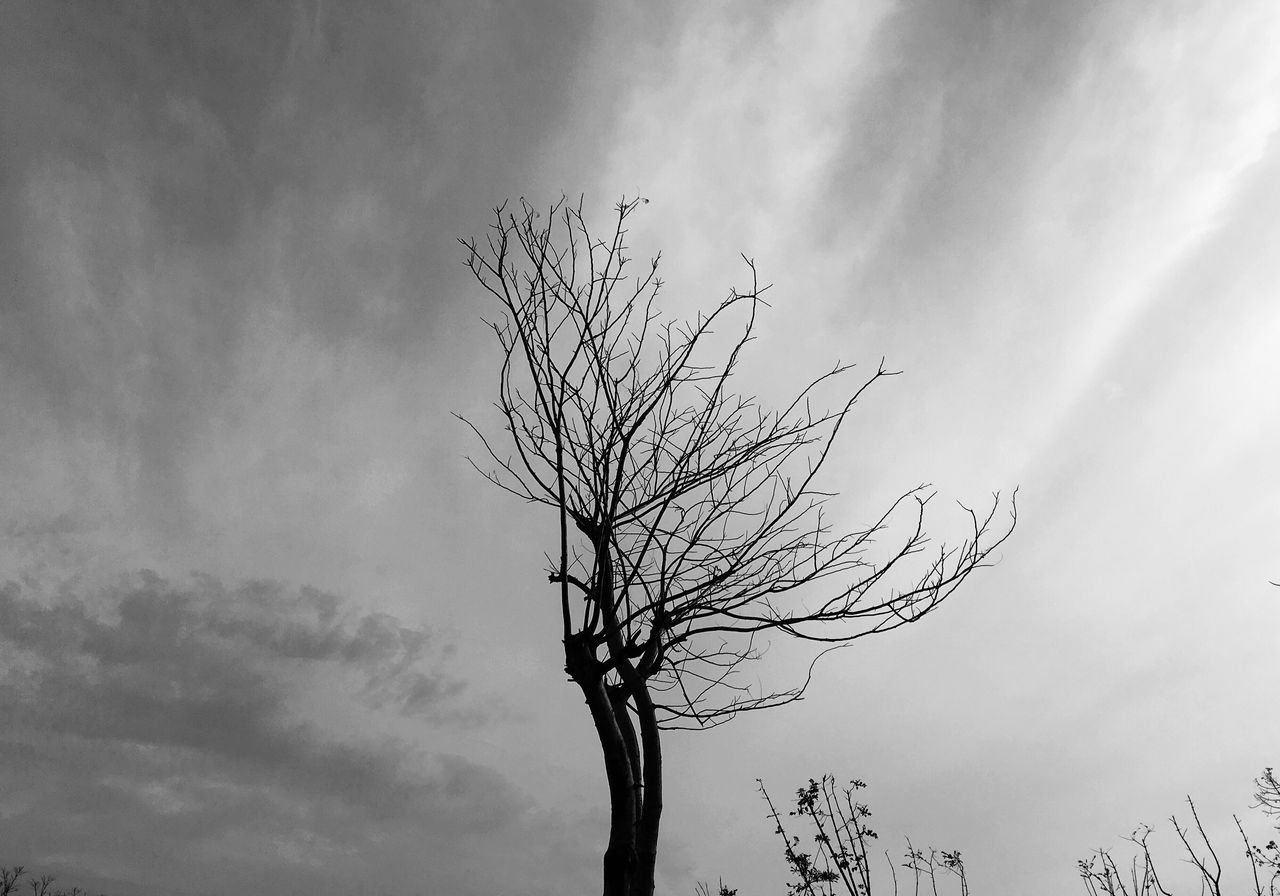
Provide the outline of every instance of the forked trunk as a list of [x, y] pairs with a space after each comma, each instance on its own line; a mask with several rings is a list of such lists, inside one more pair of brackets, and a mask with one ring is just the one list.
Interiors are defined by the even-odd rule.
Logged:
[[[645, 681], [627, 655], [613, 598], [613, 565], [609, 558], [608, 539], [602, 530], [578, 522], [598, 552], [594, 602], [602, 609], [605, 639], [614, 670], [620, 680], [610, 686], [606, 679], [608, 666], [600, 662], [585, 635], [571, 636], [565, 640], [566, 670], [584, 692], [602, 748], [610, 794], [610, 836], [603, 863], [604, 896], [653, 896], [658, 836], [662, 802], [661, 752], [655, 711]], [[629, 703], [634, 703], [640, 734], [633, 723]]]
[[[628, 747], [628, 739], [620, 725], [599, 663], [582, 642], [568, 642], [566, 646], [566, 670], [583, 692], [601, 745], [610, 797], [610, 834], [603, 860], [603, 896], [630, 896], [637, 867], [637, 838], [640, 809], [638, 802], [638, 783], [632, 769], [638, 767], [638, 759]], [[635, 744], [633, 732], [629, 740]]]
[[647, 693], [643, 691], [636, 703], [640, 731], [638, 738], [627, 704], [624, 687], [608, 687], [598, 662], [580, 645], [566, 645], [566, 669], [583, 692], [601, 745], [610, 797], [610, 834], [603, 860], [603, 896], [653, 896], [658, 834], [662, 803], [661, 755], [658, 729]]

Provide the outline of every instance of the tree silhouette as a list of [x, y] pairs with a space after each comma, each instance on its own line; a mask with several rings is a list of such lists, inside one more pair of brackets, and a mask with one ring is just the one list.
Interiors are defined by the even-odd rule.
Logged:
[[[841, 786], [832, 775], [826, 773], [819, 779], [809, 779], [808, 785], [797, 789], [793, 808], [786, 815], [808, 826], [814, 852], [805, 852], [801, 836], [791, 834], [782, 813], [775, 805], [762, 780], [757, 779], [757, 786], [769, 809], [767, 817], [775, 823], [775, 832], [784, 843], [784, 857], [795, 881], [787, 884], [787, 896], [835, 896], [842, 892], [851, 896], [873, 896], [876, 891], [870, 851], [879, 834], [867, 823], [872, 814], [868, 806], [858, 798], [867, 785], [857, 778]], [[917, 896], [923, 891], [939, 895], [940, 878], [951, 879], [959, 896], [968, 896], [970, 891], [964, 862], [959, 850], [919, 849], [906, 837], [907, 846], [901, 866], [896, 865], [888, 850], [883, 853], [895, 896], [900, 892], [898, 867], [904, 869], [903, 880]]]
[[[579, 203], [559, 201], [544, 215], [522, 200], [516, 210], [498, 207], [486, 240], [462, 239], [472, 275], [499, 301], [501, 313], [491, 325], [503, 352], [497, 403], [509, 447], [502, 449], [469, 420], [496, 467], [476, 469], [508, 493], [553, 509], [558, 526], [558, 552], [548, 558], [548, 581], [558, 586], [566, 674], [583, 692], [601, 746], [610, 794], [610, 834], [604, 860], [604, 896], [651, 896], [663, 795], [661, 729], [711, 727], [741, 712], [778, 706], [800, 698], [812, 677], [774, 691], [751, 692], [735, 673], [760, 654], [762, 639], [772, 631], [825, 646], [820, 653], [917, 620], [943, 602], [1008, 537], [1016, 520], [1016, 504], [1008, 501], [1008, 523], [996, 523], [1000, 496], [982, 513], [964, 508], [969, 532], [960, 545], [931, 547], [923, 524], [932, 493], [926, 485], [907, 490], [858, 530], [836, 530], [817, 476], [835, 455], [835, 439], [868, 387], [893, 374], [882, 366], [850, 388], [845, 386], [854, 365], [838, 363], [803, 386], [785, 406], [773, 410], [733, 390], [733, 379], [765, 304], [753, 262], [743, 256], [753, 284], [686, 323], [664, 322], [654, 308], [661, 286], [657, 256], [634, 278], [627, 274], [626, 221], [643, 200], [622, 200], [607, 238], [592, 236]], [[844, 389], [831, 410], [815, 407], [820, 390]], [[714, 348], [716, 327], [735, 327], [728, 344]]]
[[[56, 879], [53, 875], [45, 874], [38, 877], [32, 875], [27, 878], [26, 882], [33, 896], [89, 896], [88, 892], [77, 886], [66, 889], [53, 889], [52, 886]], [[20, 891], [19, 884], [26, 872], [24, 865], [16, 865], [8, 867], [0, 867], [0, 896], [9, 896]]]
[[[1125, 839], [1137, 849], [1127, 863], [1117, 862], [1112, 850], [1099, 848], [1087, 858], [1077, 861], [1077, 869], [1088, 896], [1173, 896], [1162, 877], [1161, 865], [1153, 855], [1148, 840], [1154, 829], [1143, 824]], [[1206, 896], [1221, 896], [1224, 892], [1222, 878], [1224, 869], [1217, 849], [1206, 832], [1194, 802], [1189, 795], [1186, 799], [1192, 819], [1192, 825], [1181, 824], [1176, 816], [1170, 816], [1169, 820], [1186, 856], [1183, 862], [1194, 868], [1200, 893]], [[1280, 845], [1274, 837], [1264, 844], [1251, 841], [1239, 817], [1232, 816], [1244, 848], [1253, 896], [1280, 896]], [[1269, 766], [1256, 781], [1255, 808], [1261, 809], [1280, 834], [1280, 785]]]
[[11, 867], [0, 867], [0, 896], [11, 896], [18, 884], [18, 882], [25, 872], [24, 866], [20, 865], [16, 865]]

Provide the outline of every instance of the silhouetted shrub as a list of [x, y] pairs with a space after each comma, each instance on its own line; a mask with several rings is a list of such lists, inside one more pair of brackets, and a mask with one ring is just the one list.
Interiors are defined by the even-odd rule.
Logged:
[[[795, 880], [787, 884], [787, 896], [872, 896], [875, 883], [870, 847], [879, 835], [867, 824], [872, 811], [855, 796], [867, 786], [856, 778], [841, 787], [832, 775], [825, 775], [796, 790], [795, 807], [785, 814], [807, 828], [813, 851], [805, 851], [805, 839], [788, 831], [787, 824], [759, 778], [757, 783], [784, 847], [784, 858]], [[1118, 863], [1113, 850], [1099, 849], [1077, 865], [1087, 896], [1174, 896], [1161, 877], [1160, 865], [1147, 843], [1153, 828], [1143, 825], [1126, 839], [1137, 847], [1136, 855]], [[902, 864], [895, 863], [886, 849], [883, 854], [895, 896], [904, 883], [911, 893], [941, 894], [949, 884], [963, 896], [970, 892], [960, 851], [917, 849], [908, 838]], [[1217, 851], [1204, 829], [1193, 800], [1187, 797], [1193, 826], [1183, 826], [1174, 815], [1170, 819], [1189, 863], [1197, 870], [1200, 895], [1221, 896], [1223, 868]], [[1280, 844], [1276, 837], [1261, 845], [1252, 842], [1238, 816], [1233, 816], [1251, 875], [1253, 896], [1280, 896]], [[1280, 784], [1271, 768], [1267, 768], [1255, 781], [1254, 808], [1262, 810], [1280, 835]], [[696, 886], [696, 896], [737, 896], [721, 879], [718, 892], [702, 881]]]

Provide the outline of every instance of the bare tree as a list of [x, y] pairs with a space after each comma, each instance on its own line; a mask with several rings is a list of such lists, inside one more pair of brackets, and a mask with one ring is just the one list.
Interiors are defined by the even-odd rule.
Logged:
[[[548, 558], [548, 581], [558, 586], [566, 672], [583, 693], [601, 746], [610, 794], [611, 829], [604, 861], [604, 896], [651, 896], [663, 795], [661, 729], [710, 727], [744, 711], [784, 705], [801, 697], [811, 677], [775, 691], [752, 692], [734, 674], [758, 655], [772, 631], [832, 648], [915, 621], [935, 608], [988, 559], [1013, 529], [1016, 505], [1008, 501], [1008, 522], [998, 522], [999, 493], [988, 511], [964, 510], [969, 531], [960, 545], [931, 547], [924, 526], [929, 486], [910, 488], [858, 530], [836, 531], [817, 475], [835, 454], [835, 440], [864, 391], [892, 373], [883, 367], [845, 388], [854, 365], [838, 364], [808, 382], [779, 410], [733, 391], [733, 379], [765, 304], [753, 262], [744, 256], [752, 282], [687, 323], [663, 322], [654, 307], [661, 285], [657, 256], [634, 278], [627, 273], [626, 221], [642, 200], [620, 201], [612, 227], [603, 240], [591, 234], [579, 203], [560, 201], [543, 216], [523, 200], [515, 210], [499, 207], [486, 240], [463, 240], [471, 273], [498, 301], [502, 312], [491, 324], [503, 352], [497, 406], [505, 425], [504, 448], [471, 424], [497, 467], [479, 469], [495, 484], [522, 499], [551, 507], [558, 522], [558, 551]], [[832, 386], [844, 391], [832, 409], [817, 409], [817, 392]], [[734, 326], [729, 345], [715, 350], [713, 330]]]
[[[1089, 858], [1078, 861], [1078, 871], [1088, 896], [1172, 896], [1148, 843], [1152, 829], [1144, 825], [1126, 839], [1138, 849], [1125, 865], [1118, 864], [1110, 849], [1097, 849]], [[1195, 868], [1201, 893], [1210, 896], [1221, 896], [1223, 868], [1218, 852], [1205, 830], [1193, 801], [1188, 795], [1187, 799], [1193, 826], [1183, 826], [1174, 815], [1169, 818], [1186, 857], [1184, 861]], [[1254, 896], [1280, 896], [1280, 846], [1274, 838], [1262, 846], [1251, 841], [1239, 817], [1232, 817], [1240, 837], [1251, 876]], [[1280, 788], [1270, 767], [1256, 781], [1255, 808], [1259, 808], [1274, 821], [1280, 821]]]
[[1255, 781], [1255, 785], [1258, 789], [1254, 795], [1255, 802], [1254, 807], [1260, 809], [1268, 815], [1280, 820], [1280, 783], [1275, 776], [1273, 768], [1267, 767]]
[[[32, 876], [28, 878], [27, 882], [34, 896], [88, 896], [88, 892], [75, 885], [68, 890], [63, 889], [51, 890], [55, 876], [46, 874], [39, 877]], [[18, 891], [18, 882], [26, 872], [25, 867], [21, 865], [16, 865], [11, 867], [0, 867], [0, 896], [8, 896]]]
[[18, 884], [19, 880], [25, 872], [24, 866], [20, 865], [16, 865], [11, 867], [0, 867], [0, 896], [11, 896]]

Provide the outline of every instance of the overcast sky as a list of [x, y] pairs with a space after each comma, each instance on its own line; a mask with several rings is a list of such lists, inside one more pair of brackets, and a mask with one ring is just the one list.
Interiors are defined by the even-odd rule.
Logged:
[[[18, 863], [115, 894], [558, 894], [596, 890], [607, 819], [604, 777], [588, 715], [562, 671], [555, 597], [541, 570], [555, 520], [486, 486], [463, 459], [477, 447], [452, 412], [491, 422], [498, 353], [480, 318], [495, 310], [466, 274], [456, 237], [479, 233], [504, 198], [580, 195], [601, 225], [618, 196], [642, 193], [630, 254], [664, 253], [665, 312], [686, 317], [744, 282], [743, 252], [774, 288], [743, 377], [766, 391], [847, 360], [904, 370], [868, 395], [828, 479], [848, 526], [867, 522], [894, 495], [925, 480], [938, 486], [937, 535], [959, 532], [954, 504], [1018, 486], [1021, 522], [1001, 556], [926, 622], [827, 658], [805, 703], [670, 739], [660, 891], [679, 895], [721, 875], [745, 896], [782, 894], [786, 869], [753, 780], [762, 776], [778, 799], [821, 772], [865, 779], [884, 848], [926, 844], [963, 850], [975, 894], [1074, 893], [1074, 860], [1178, 809], [1188, 792], [1223, 838], [1264, 765], [1280, 765], [1280, 649], [1280, 380], [1280, 10], [1272, 0], [1069, 3], [1011, 0], [647, 3], [368, 2], [67, 3], [3, 0], [0, 82], [0, 864]], [[760, 674], [786, 673], [784, 650]]]

